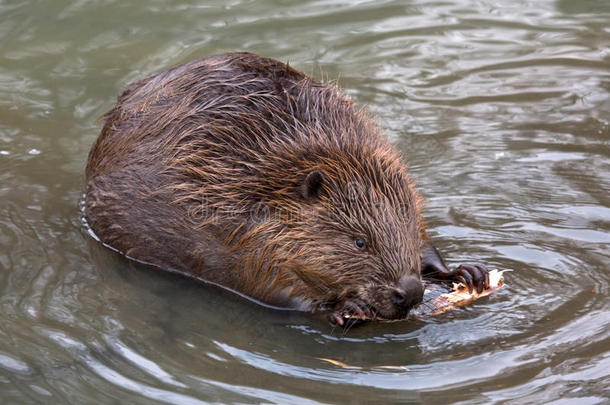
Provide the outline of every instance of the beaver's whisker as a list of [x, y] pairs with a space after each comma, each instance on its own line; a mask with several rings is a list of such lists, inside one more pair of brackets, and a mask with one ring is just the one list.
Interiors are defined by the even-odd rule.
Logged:
[[347, 321], [343, 330], [343, 336], [346, 336], [348, 332], [351, 328], [359, 323], [359, 320], [354, 318], [349, 318]]

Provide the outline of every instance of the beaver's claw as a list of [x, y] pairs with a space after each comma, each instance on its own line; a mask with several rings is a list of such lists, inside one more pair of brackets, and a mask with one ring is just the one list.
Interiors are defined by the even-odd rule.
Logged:
[[465, 285], [471, 293], [476, 289], [476, 293], [481, 293], [484, 289], [488, 289], [490, 287], [489, 278], [489, 271], [483, 264], [461, 264], [455, 269], [451, 271], [451, 279], [452, 279]]

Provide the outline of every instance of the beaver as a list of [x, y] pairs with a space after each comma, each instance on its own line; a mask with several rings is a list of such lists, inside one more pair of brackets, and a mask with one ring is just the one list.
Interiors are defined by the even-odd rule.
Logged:
[[366, 109], [357, 107], [335, 84], [321, 83], [277, 60], [241, 52], [201, 58], [154, 75], [129, 85], [112, 109], [103, 116], [104, 125], [89, 154], [86, 172], [85, 219], [91, 229], [102, 242], [132, 259], [183, 273], [227, 288], [266, 304], [325, 313], [333, 324], [343, 325], [350, 319], [403, 319], [423, 298], [422, 276], [440, 280], [457, 280], [478, 291], [490, 286], [485, 266], [465, 263], [450, 271], [428, 237], [422, 214], [422, 201], [400, 153], [382, 133]]

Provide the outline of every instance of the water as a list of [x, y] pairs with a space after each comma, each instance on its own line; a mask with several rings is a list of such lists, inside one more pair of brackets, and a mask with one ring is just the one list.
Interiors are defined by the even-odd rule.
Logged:
[[[610, 271], [610, 3], [602, 0], [516, 1], [284, 1], [176, 2], [154, 1], [4, 1], [0, 1], [0, 398], [3, 403], [406, 403], [411, 402], [604, 403], [610, 395]], [[134, 266], [92, 241], [81, 224], [79, 202], [83, 190], [86, 155], [101, 126], [96, 119], [113, 104], [117, 94], [131, 81], [194, 58], [232, 50], [247, 50], [283, 60], [318, 78], [337, 79], [345, 90], [379, 116], [379, 123], [403, 150], [427, 203], [426, 215], [432, 235], [451, 264], [479, 260], [492, 268], [511, 269], [505, 289], [464, 309], [423, 321], [365, 325], [345, 333], [309, 316], [261, 308], [217, 290]]]

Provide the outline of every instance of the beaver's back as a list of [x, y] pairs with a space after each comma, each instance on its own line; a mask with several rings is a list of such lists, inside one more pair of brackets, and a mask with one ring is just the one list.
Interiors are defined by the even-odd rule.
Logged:
[[[297, 149], [325, 149], [328, 143], [338, 143], [342, 149], [353, 147], [354, 141], [371, 143], [370, 133], [361, 128], [369, 125], [368, 118], [353, 110], [351, 101], [335, 87], [318, 83], [287, 65], [274, 60], [246, 53], [234, 53], [200, 59], [150, 77], [130, 85], [118, 99], [117, 105], [104, 116], [105, 125], [90, 154], [86, 174], [88, 179], [126, 164], [153, 163], [162, 157], [174, 158], [187, 148], [207, 148], [216, 151], [212, 156], [216, 159], [245, 163], [276, 156], [287, 149], [290, 155]], [[367, 139], [349, 139], [366, 133]]]

